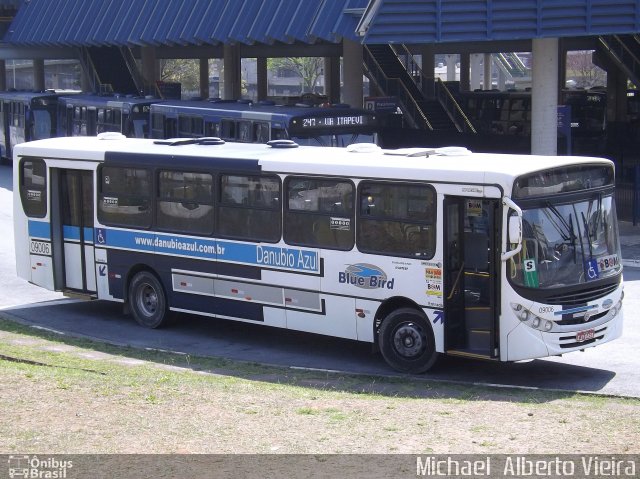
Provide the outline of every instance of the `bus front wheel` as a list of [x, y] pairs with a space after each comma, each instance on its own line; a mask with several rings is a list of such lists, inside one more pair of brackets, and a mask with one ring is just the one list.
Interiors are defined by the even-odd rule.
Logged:
[[423, 373], [433, 366], [438, 356], [435, 347], [435, 341], [433, 332], [428, 320], [422, 312], [411, 308], [401, 308], [390, 313], [383, 321], [379, 331], [379, 344], [382, 355], [388, 364], [393, 368], [401, 372], [414, 373]]
[[137, 322], [141, 325], [150, 328], [157, 328], [163, 325], [166, 321], [168, 314], [167, 302], [163, 287], [157, 277], [151, 273], [146, 271], [142, 271], [135, 274], [130, 283], [128, 297], [132, 314]]

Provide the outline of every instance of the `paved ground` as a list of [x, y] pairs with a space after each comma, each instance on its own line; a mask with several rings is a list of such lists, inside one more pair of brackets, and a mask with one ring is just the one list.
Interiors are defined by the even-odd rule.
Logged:
[[635, 226], [630, 222], [620, 222], [620, 240], [622, 252], [623, 264], [626, 267], [640, 267], [640, 225]]

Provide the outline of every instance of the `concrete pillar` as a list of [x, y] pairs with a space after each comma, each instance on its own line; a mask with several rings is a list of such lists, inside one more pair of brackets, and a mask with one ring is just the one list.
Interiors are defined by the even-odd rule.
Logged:
[[433, 44], [425, 44], [420, 46], [418, 52], [421, 56], [421, 68], [425, 77], [429, 78], [433, 78], [435, 75], [435, 50]]
[[470, 87], [470, 53], [462, 53], [460, 56], [460, 91], [469, 91]]
[[340, 99], [340, 57], [324, 57], [324, 91], [327, 96], [330, 103], [339, 103]]
[[354, 107], [363, 107], [363, 48], [360, 43], [345, 39], [343, 41], [343, 58], [344, 80], [344, 85], [342, 97], [342, 101]]
[[446, 81], [456, 81], [456, 64], [457, 56], [452, 54], [446, 54], [445, 58], [447, 70]]
[[471, 54], [470, 63], [470, 89], [473, 90], [480, 89], [481, 85], [481, 72], [482, 54]]
[[492, 90], [492, 55], [489, 53], [485, 53], [483, 56], [483, 90]]
[[435, 93], [434, 92], [435, 66], [435, 56], [433, 44], [426, 44], [420, 46], [418, 51], [421, 56], [421, 69], [425, 78], [423, 79], [422, 86], [423, 93], [428, 97], [433, 97]]
[[500, 68], [497, 71], [497, 88], [500, 90], [505, 90], [506, 82], [506, 75], [504, 71]]
[[207, 58], [201, 58], [199, 61], [199, 96], [204, 100], [209, 99], [209, 62]]
[[33, 66], [34, 90], [39, 91], [45, 89], [44, 66], [44, 59], [33, 59]]
[[560, 96], [560, 89], [566, 88], [567, 56], [567, 49], [565, 43], [566, 43], [563, 39], [559, 39], [559, 47], [558, 70], [558, 77], [559, 89], [558, 93]]
[[267, 57], [257, 57], [256, 61], [257, 65], [257, 75], [256, 79], [257, 83], [257, 100], [259, 101], [266, 100], [268, 96], [268, 74]]
[[6, 67], [6, 63], [5, 60], [0, 60], [0, 91], [6, 91], [7, 89]]
[[155, 47], [141, 47], [142, 74], [144, 81], [144, 86], [145, 94], [150, 94], [155, 93], [155, 86], [156, 82], [159, 78], [159, 71]]
[[607, 105], [606, 118], [608, 123], [612, 124], [626, 121], [627, 109], [627, 76], [621, 71], [617, 69], [610, 69], [607, 73], [606, 97]]
[[239, 47], [236, 45], [231, 45], [225, 44], [223, 48], [223, 60], [224, 64], [223, 69], [223, 93], [222, 98], [228, 100], [236, 100], [241, 98], [241, 60]]
[[532, 40], [532, 92], [531, 107], [532, 111], [531, 126], [531, 154], [552, 155], [557, 155], [557, 122], [558, 90], [558, 38], [544, 38]]

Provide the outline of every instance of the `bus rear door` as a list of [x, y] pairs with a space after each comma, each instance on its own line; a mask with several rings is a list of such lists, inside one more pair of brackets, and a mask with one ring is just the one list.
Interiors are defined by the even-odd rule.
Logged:
[[54, 257], [56, 276], [56, 284], [61, 285], [63, 290], [81, 293], [96, 293], [96, 278], [93, 227], [94, 210], [93, 203], [93, 171], [65, 169], [52, 169], [52, 205], [53, 225], [61, 225], [53, 230]]
[[444, 207], [444, 234], [445, 256], [444, 260], [445, 348], [448, 353], [491, 358], [498, 357], [497, 327], [496, 248], [497, 241], [496, 224], [498, 201], [481, 198], [446, 196]]

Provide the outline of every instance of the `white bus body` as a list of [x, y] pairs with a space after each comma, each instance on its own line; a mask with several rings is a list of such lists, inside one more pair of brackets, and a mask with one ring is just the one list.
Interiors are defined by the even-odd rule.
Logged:
[[595, 158], [476, 154], [460, 148], [384, 151], [372, 146], [341, 149], [310, 147], [281, 148], [254, 144], [222, 144], [209, 140], [172, 144], [107, 135], [96, 138], [56, 138], [17, 145], [14, 160], [14, 211], [17, 272], [20, 277], [44, 288], [122, 302], [140, 324], [153, 328], [163, 324], [170, 311], [194, 313], [375, 343], [391, 366], [401, 371], [427, 371], [440, 353], [509, 361], [557, 355], [609, 342], [622, 332], [622, 270], [613, 195], [613, 163]]

